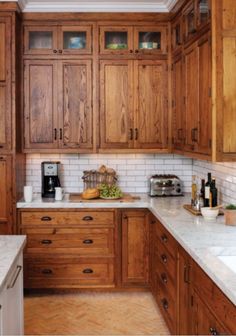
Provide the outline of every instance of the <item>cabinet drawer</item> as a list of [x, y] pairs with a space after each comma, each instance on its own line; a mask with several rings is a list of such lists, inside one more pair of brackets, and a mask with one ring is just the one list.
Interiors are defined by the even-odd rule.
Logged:
[[114, 285], [114, 267], [113, 260], [101, 260], [99, 261], [90, 259], [90, 261], [83, 261], [76, 263], [71, 263], [64, 260], [54, 263], [44, 261], [37, 263], [29, 260], [25, 261], [25, 288], [35, 288], [70, 287], [75, 288], [95, 286], [104, 287]]
[[21, 212], [21, 225], [31, 226], [38, 225], [46, 226], [53, 225], [102, 225], [109, 226], [114, 224], [114, 211], [106, 211], [102, 212], [93, 210], [91, 211], [75, 211], [71, 212], [67, 211], [63, 212], [56, 212], [50, 211], [44, 212], [40, 211], [28, 212]]
[[158, 247], [157, 256], [158, 254], [158, 260], [163, 267], [165, 268], [166, 272], [167, 272], [171, 275], [172, 279], [175, 279], [176, 277], [176, 261], [172, 255], [166, 247], [165, 245], [159, 244]]
[[236, 334], [236, 327], [235, 323], [236, 319], [236, 310], [235, 306], [222, 292], [213, 282], [203, 270], [194, 262], [193, 265], [192, 276], [195, 289], [198, 292], [199, 296], [214, 313], [220, 321], [224, 316], [224, 323], [225, 327], [229, 329], [232, 334]]
[[175, 239], [172, 236], [164, 227], [159, 221], [159, 225], [157, 227], [157, 231], [158, 239], [161, 243], [164, 247], [165, 246], [174, 259], [176, 259], [177, 247]]
[[163, 286], [170, 297], [171, 295], [172, 300], [175, 301], [176, 297], [176, 277], [173, 278], [170, 274], [162, 264], [158, 262], [156, 273], [157, 273], [157, 279], [158, 283], [161, 283], [163, 289]]
[[168, 293], [163, 288], [160, 282], [159, 283], [158, 285], [159, 289], [157, 297], [157, 302], [161, 310], [163, 316], [171, 333], [172, 334], [176, 334], [176, 319], [175, 304], [176, 300], [174, 301]]
[[27, 235], [27, 242], [26, 253], [30, 254], [41, 253], [50, 253], [57, 254], [64, 253], [84, 255], [112, 255], [114, 250], [113, 245], [114, 245], [113, 230], [112, 228], [106, 228], [98, 229], [92, 228], [88, 229], [82, 228], [69, 228], [67, 229], [63, 228], [53, 229], [55, 228], [43, 229], [30, 229], [28, 228], [21, 230], [21, 233]]

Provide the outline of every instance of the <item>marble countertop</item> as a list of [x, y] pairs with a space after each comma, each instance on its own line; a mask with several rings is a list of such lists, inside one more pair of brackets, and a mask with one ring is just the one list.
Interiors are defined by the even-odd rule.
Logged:
[[32, 203], [18, 202], [18, 208], [148, 208], [162, 223], [166, 228], [184, 248], [235, 305], [236, 305], [236, 273], [219, 258], [219, 255], [231, 255], [236, 256], [236, 227], [228, 226], [224, 225], [224, 216], [220, 216], [213, 222], [207, 222], [200, 216], [194, 216], [183, 208], [183, 204], [188, 204], [190, 199], [190, 194], [183, 197], [157, 198], [152, 198], [144, 194], [137, 194], [141, 199], [128, 203], [122, 203], [118, 201], [106, 203], [92, 202], [80, 203], [70, 202], [66, 194], [63, 201], [43, 201], [40, 196], [35, 196]]
[[16, 260], [23, 249], [26, 243], [26, 236], [14, 235], [0, 235], [0, 292], [4, 285], [9, 273], [11, 272], [11, 269], [15, 261]]

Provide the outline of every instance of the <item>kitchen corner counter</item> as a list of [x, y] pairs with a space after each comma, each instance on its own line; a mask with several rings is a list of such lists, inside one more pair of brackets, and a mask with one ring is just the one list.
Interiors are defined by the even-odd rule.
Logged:
[[[152, 198], [144, 194], [135, 194], [141, 198], [133, 202], [125, 203], [117, 201], [112, 201], [108, 203], [92, 202], [78, 203], [70, 202], [66, 194], [63, 201], [43, 201], [38, 195], [34, 198], [32, 203], [19, 202], [16, 206], [22, 210], [26, 209], [49, 208], [53, 209], [82, 208], [148, 208], [161, 222], [179, 243], [202, 268], [208, 275], [218, 286], [232, 302], [236, 305], [236, 274], [217, 257], [222, 253], [224, 254], [226, 250], [231, 249], [232, 255], [236, 256], [236, 227], [232, 227], [224, 225], [224, 216], [219, 216], [215, 222], [207, 222], [200, 216], [194, 216], [183, 208], [183, 204], [189, 204], [190, 196], [181, 197], [159, 198]], [[233, 248], [235, 253], [232, 252]]]
[[26, 236], [6, 235], [0, 235], [0, 290], [2, 289], [14, 263], [15, 262], [22, 251], [26, 243]]

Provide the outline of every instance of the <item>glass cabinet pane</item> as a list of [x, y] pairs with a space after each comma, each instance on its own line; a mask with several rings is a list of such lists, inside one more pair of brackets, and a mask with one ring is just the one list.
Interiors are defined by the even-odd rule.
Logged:
[[199, 23], [200, 25], [206, 23], [208, 21], [210, 12], [209, 9], [209, 1], [207, 0], [198, 0], [198, 7], [199, 19]]
[[70, 31], [65, 31], [67, 32], [63, 32], [63, 49], [85, 49], [86, 47], [87, 37], [86, 32]]
[[53, 35], [52, 31], [30, 31], [29, 34], [29, 49], [52, 49], [53, 47]]
[[177, 24], [175, 27], [174, 33], [175, 35], [175, 46], [177, 46], [181, 45], [181, 31], [180, 24]]
[[161, 32], [141, 32], [143, 31], [139, 32], [139, 49], [161, 49]]
[[105, 49], [115, 50], [126, 49], [128, 48], [128, 33], [126, 32], [120, 32], [108, 31], [106, 32], [105, 33]]

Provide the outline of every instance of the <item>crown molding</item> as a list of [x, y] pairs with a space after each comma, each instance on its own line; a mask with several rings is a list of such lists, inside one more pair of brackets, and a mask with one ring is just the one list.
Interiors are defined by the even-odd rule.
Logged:
[[163, 12], [161, 13], [169, 12], [178, 0], [152, 0], [148, 1], [144, 0], [130, 1], [125, 0], [115, 1], [110, 1], [92, 0], [94, 1], [86, 0], [72, 0], [68, 1], [48, 0], [49, 1], [43, 0], [39, 1], [31, 0], [5, 0], [8, 1], [17, 1], [20, 7], [23, 12], [148, 12], [154, 13]]

